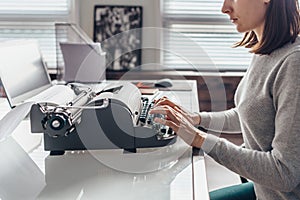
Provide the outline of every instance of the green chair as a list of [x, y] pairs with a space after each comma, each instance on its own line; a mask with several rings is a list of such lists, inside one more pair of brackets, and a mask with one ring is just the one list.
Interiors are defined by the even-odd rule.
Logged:
[[255, 192], [254, 191], [254, 187], [252, 182], [247, 182], [241, 184], [227, 187], [212, 191], [209, 193], [210, 199], [211, 200], [256, 200]]

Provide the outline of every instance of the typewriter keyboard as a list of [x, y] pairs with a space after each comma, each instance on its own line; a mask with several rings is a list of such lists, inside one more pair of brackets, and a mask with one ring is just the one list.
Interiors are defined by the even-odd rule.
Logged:
[[164, 115], [160, 114], [149, 114], [150, 109], [153, 108], [154, 104], [154, 103], [152, 100], [151, 103], [147, 97], [142, 97], [142, 105], [143, 105], [139, 119], [139, 123], [140, 122], [142, 126], [146, 126], [152, 128], [156, 132], [158, 140], [162, 140], [169, 139], [173, 137], [176, 135], [174, 131], [169, 127], [168, 126], [157, 123], [154, 122], [154, 118], [164, 118]]

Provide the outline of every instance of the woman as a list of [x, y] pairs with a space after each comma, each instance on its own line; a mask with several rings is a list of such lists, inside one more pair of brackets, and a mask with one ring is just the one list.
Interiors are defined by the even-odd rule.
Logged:
[[[300, 199], [300, 38], [298, 38], [299, 30], [299, 15], [298, 0], [225, 0], [222, 8], [222, 12], [229, 15], [230, 19], [236, 26], [237, 31], [245, 33], [244, 38], [235, 46], [246, 46], [253, 55], [253, 59], [246, 73], [238, 86], [235, 96], [235, 108], [224, 112], [198, 113], [190, 113], [166, 98], [159, 99], [151, 113], [160, 113], [166, 115], [166, 120], [155, 118], [156, 122], [170, 126], [182, 139], [192, 146], [201, 148], [214, 159], [221, 164], [253, 182], [255, 194], [248, 185], [238, 186], [233, 190], [239, 191], [239, 186], [248, 188], [246, 197], [237, 197], [237, 199], [262, 199], [267, 200], [290, 199]], [[233, 144], [225, 140], [199, 130], [194, 127], [198, 125], [209, 130], [211, 122], [225, 120], [222, 132], [242, 132], [245, 148]], [[215, 199], [215, 195], [221, 192], [213, 192], [210, 199]], [[235, 199], [233, 196], [227, 199]], [[227, 197], [220, 197], [221, 200]]]

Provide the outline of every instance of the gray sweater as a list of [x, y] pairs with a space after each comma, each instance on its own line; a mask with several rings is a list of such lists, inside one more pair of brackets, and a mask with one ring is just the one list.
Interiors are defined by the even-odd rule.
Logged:
[[300, 199], [300, 38], [297, 38], [296, 42], [287, 44], [281, 48], [276, 50], [269, 55], [254, 55], [251, 64], [237, 89], [235, 96], [235, 108], [222, 112], [200, 112], [202, 120], [200, 125], [209, 130], [214, 129], [214, 122], [222, 123], [224, 132], [241, 132], [245, 143], [246, 148], [242, 148], [231, 143], [210, 133], [202, 145], [203, 150], [218, 162], [233, 171], [254, 182], [257, 198], [265, 200], [294, 199]]

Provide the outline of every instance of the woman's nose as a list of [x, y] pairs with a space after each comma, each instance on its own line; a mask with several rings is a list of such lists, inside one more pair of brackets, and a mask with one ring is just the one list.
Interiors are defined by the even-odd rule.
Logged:
[[222, 9], [221, 8], [222, 13], [229, 14], [232, 10], [232, 9], [230, 5], [230, 0], [224, 0], [223, 4]]

